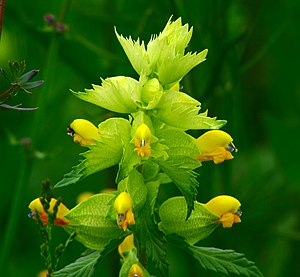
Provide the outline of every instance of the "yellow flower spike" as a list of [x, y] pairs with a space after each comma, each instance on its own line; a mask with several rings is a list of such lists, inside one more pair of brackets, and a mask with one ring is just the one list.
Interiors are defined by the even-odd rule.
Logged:
[[121, 192], [114, 202], [114, 208], [116, 209], [117, 213], [117, 214], [116, 218], [118, 226], [124, 230], [125, 232], [127, 229], [128, 225], [134, 225], [135, 223], [134, 215], [132, 211], [133, 204], [130, 196], [129, 193], [125, 192]]
[[225, 132], [221, 130], [210, 130], [202, 135], [196, 140], [196, 144], [200, 150], [201, 154], [197, 156], [197, 160], [202, 161], [208, 161], [213, 160], [215, 164], [221, 163], [225, 160], [234, 159], [233, 155], [231, 154], [233, 151], [236, 152], [238, 151], [234, 145], [233, 140], [231, 136]]
[[134, 247], [135, 249], [134, 240], [134, 235], [133, 234], [126, 236], [126, 237], [123, 241], [118, 247], [118, 250], [119, 254], [124, 261], [125, 258], [123, 254], [123, 253], [130, 252]]
[[97, 127], [93, 125], [90, 121], [83, 119], [75, 119], [70, 125], [67, 130], [68, 130], [68, 135], [73, 136], [73, 138], [74, 142], [79, 144], [84, 147], [86, 147], [96, 143], [94, 142], [100, 139], [100, 136]]
[[144, 277], [143, 269], [137, 264], [133, 264], [130, 269], [128, 275], [128, 277]]
[[241, 203], [235, 198], [231, 196], [226, 195], [222, 195], [215, 197], [209, 201], [205, 204], [202, 205], [212, 213], [220, 217], [220, 220], [217, 222], [222, 224], [224, 228], [231, 228], [234, 223], [238, 223], [241, 222], [240, 216], [242, 214], [240, 210]]
[[151, 132], [149, 128], [146, 124], [142, 123], [144, 124], [139, 125], [137, 129], [136, 130], [134, 137], [134, 143], [136, 148], [134, 150], [140, 157], [144, 157], [145, 156], [150, 157], [151, 153], [151, 148], [150, 144], [151, 138]]
[[[32, 201], [29, 205], [30, 210], [29, 217], [36, 219], [35, 213], [39, 213], [39, 216], [45, 225], [49, 224], [48, 223], [48, 213], [52, 213], [52, 215], [54, 211], [54, 207], [57, 201], [56, 199], [52, 198], [49, 204], [50, 205], [47, 214], [44, 209], [40, 198], [36, 198], [36, 199]], [[58, 208], [54, 222], [55, 225], [62, 226], [69, 224], [69, 220], [68, 220], [64, 217], [69, 211], [69, 209], [62, 203], [60, 203], [58, 207]]]

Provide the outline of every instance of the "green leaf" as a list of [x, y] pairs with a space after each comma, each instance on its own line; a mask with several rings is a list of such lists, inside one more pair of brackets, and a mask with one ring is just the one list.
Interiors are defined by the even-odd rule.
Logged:
[[105, 256], [112, 251], [117, 248], [117, 247], [120, 243], [122, 239], [118, 239], [116, 240], [111, 240], [103, 250], [99, 251], [93, 251], [89, 249], [82, 253], [81, 257], [72, 263], [57, 271], [53, 273], [53, 277], [88, 277], [93, 276], [94, 271], [97, 264], [100, 263]]
[[132, 113], [137, 111], [137, 107], [135, 103], [134, 99], [139, 99], [140, 89], [138, 81], [132, 78], [128, 77], [120, 76], [116, 76], [118, 77], [113, 77], [102, 80], [101, 86], [97, 85], [93, 85], [93, 89], [86, 89], [85, 92], [73, 92], [75, 96], [83, 100], [91, 103], [101, 107], [108, 110], [120, 113]]
[[87, 199], [76, 206], [65, 216], [71, 223], [65, 226], [66, 231], [70, 233], [76, 232], [76, 239], [88, 248], [95, 250], [103, 250], [110, 241], [111, 240], [120, 238], [128, 234], [118, 227], [116, 221], [108, 218], [107, 215], [109, 211], [111, 206], [111, 202], [115, 195], [111, 194], [97, 194]]
[[244, 254], [238, 253], [233, 250], [224, 250], [215, 248], [203, 247], [199, 247], [187, 245], [186, 248], [189, 253], [198, 261], [203, 268], [216, 272], [220, 272], [226, 274], [230, 276], [235, 275], [241, 276], [256, 277], [262, 277], [263, 275], [255, 265], [255, 263], [246, 259]]
[[[207, 49], [206, 49], [197, 54], [195, 53], [190, 53], [190, 52], [183, 56], [177, 55], [169, 58], [168, 62], [161, 63], [157, 71], [158, 78], [162, 85], [164, 86], [168, 84], [172, 84], [181, 81], [184, 76], [193, 68], [204, 61], [208, 51]], [[167, 59], [162, 54], [162, 58]]]
[[125, 38], [121, 35], [119, 35], [115, 28], [115, 33], [118, 39], [128, 58], [131, 64], [135, 70], [139, 75], [142, 75], [142, 73], [148, 76], [151, 72], [151, 69], [148, 60], [148, 56], [145, 47], [144, 42], [137, 39], [137, 41], [133, 41], [131, 37], [127, 38]]
[[166, 123], [171, 126], [185, 130], [190, 129], [218, 129], [225, 125], [227, 121], [221, 120], [217, 120], [214, 118], [207, 117], [206, 113], [199, 114], [200, 109], [201, 105], [200, 102], [185, 93], [177, 91], [166, 91], [161, 98], [160, 103], [156, 107], [154, 115], [162, 121]]
[[166, 239], [163, 233], [159, 229], [158, 231], [157, 225], [153, 220], [149, 206], [148, 202], [145, 203], [145, 208], [140, 211], [139, 215], [136, 219], [136, 229], [140, 231], [136, 233], [137, 240], [139, 244], [138, 247], [145, 256], [147, 267], [148, 271], [153, 275], [157, 276], [164, 277], [168, 276], [168, 268], [166, 248]]
[[96, 251], [90, 252], [89, 250], [89, 254], [81, 256], [81, 257], [74, 262], [68, 265], [60, 270], [53, 273], [53, 277], [92, 277], [95, 270], [95, 266], [96, 266], [101, 255], [101, 251]]
[[79, 165], [75, 166], [71, 172], [66, 174], [62, 180], [55, 185], [55, 188], [67, 186], [75, 183], [87, 176], [94, 173], [112, 166], [120, 162], [123, 154], [125, 144], [126, 146], [129, 142], [130, 136], [130, 126], [129, 121], [121, 118], [111, 118], [99, 124], [98, 129], [99, 127], [100, 140], [96, 142], [96, 144], [90, 146], [90, 151], [80, 154], [86, 158]]
[[165, 128], [167, 129], [157, 130], [156, 135], [168, 148], [167, 152], [170, 159], [175, 164], [180, 164], [182, 168], [191, 169], [195, 169], [202, 165], [200, 162], [196, 160], [196, 156], [199, 155], [199, 150], [195, 143], [195, 139], [181, 130], [173, 128]]
[[154, 209], [157, 197], [159, 190], [160, 182], [158, 181], [151, 181], [146, 184], [148, 192], [148, 199], [150, 206], [151, 214], [155, 220], [154, 215]]
[[182, 164], [175, 164], [169, 160], [165, 161], [161, 160], [154, 161], [160, 166], [161, 170], [169, 176], [185, 198], [187, 206], [186, 220], [190, 215], [194, 207], [194, 201], [196, 200], [198, 181], [196, 180], [197, 174], [193, 171], [180, 166]]
[[213, 232], [218, 226], [215, 222], [220, 219], [220, 218], [211, 213], [204, 207], [199, 203], [195, 201], [194, 209], [192, 212], [190, 217], [186, 220], [187, 209], [184, 197], [176, 197], [170, 198], [164, 202], [161, 206], [159, 210], [159, 214], [161, 221], [159, 224], [159, 228], [167, 235], [176, 234], [184, 238], [188, 243], [193, 244], [205, 238]]

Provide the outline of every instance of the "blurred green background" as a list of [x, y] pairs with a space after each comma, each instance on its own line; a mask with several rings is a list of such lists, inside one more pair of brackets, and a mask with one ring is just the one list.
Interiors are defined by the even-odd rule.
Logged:
[[[77, 163], [84, 149], [74, 143], [66, 134], [67, 127], [74, 118], [85, 118], [96, 124], [112, 115], [97, 107], [79, 100], [72, 95], [69, 90], [81, 91], [101, 82], [99, 78], [121, 75], [137, 77], [114, 34], [114, 25], [122, 35], [142, 38], [147, 42], [152, 34], [158, 34], [172, 14], [174, 19], [179, 17], [195, 29], [188, 51], [209, 50], [207, 61], [191, 71], [182, 82], [183, 90], [202, 102], [203, 110], [209, 109], [209, 115], [228, 120], [224, 129], [232, 135], [239, 150], [234, 159], [219, 165], [205, 162], [200, 169], [198, 201], [205, 202], [217, 194], [231, 194], [241, 201], [243, 214], [241, 223], [228, 230], [220, 227], [199, 245], [230, 249], [246, 254], [247, 259], [254, 261], [265, 276], [299, 276], [300, 217], [299, 138], [300, 70], [299, 1], [290, 0], [282, 1], [167, 0], [155, 1], [93, 0], [81, 1], [7, 0], [0, 47], [0, 67], [7, 69], [8, 60], [25, 60], [29, 69], [41, 69], [35, 80], [42, 79], [46, 82], [43, 86], [34, 90], [32, 95], [20, 94], [10, 102], [28, 107], [40, 107], [36, 112], [19, 112], [0, 109], [1, 196], [0, 207], [0, 246], [2, 252], [5, 239], [4, 235], [10, 221], [15, 222], [9, 230], [10, 244], [1, 276], [36, 276], [44, 267], [39, 248], [41, 240], [36, 224], [28, 218], [28, 203], [39, 195], [41, 181], [49, 178], [54, 185]], [[104, 188], [116, 187], [114, 182], [116, 167], [89, 177], [76, 185], [57, 191], [68, 207], [74, 206], [78, 194], [82, 191], [97, 192]], [[179, 249], [169, 246], [170, 276], [224, 276], [203, 270], [196, 262]], [[97, 268], [97, 276], [118, 276], [119, 256], [114, 251]], [[52, 14], [69, 28], [63, 33], [50, 32], [43, 18], [45, 14]], [[62, 259], [61, 266], [75, 260], [84, 249], [79, 243], [75, 242], [66, 252]], [[62, 230], [55, 227], [55, 243], [61, 242], [68, 235]], [[9, 83], [1, 76], [0, 83], [0, 94], [9, 87]], [[174, 187], [170, 186], [162, 194], [176, 194]], [[24, 138], [31, 138], [31, 143], [24, 147]], [[196, 136], [201, 135], [199, 131], [191, 133]]]

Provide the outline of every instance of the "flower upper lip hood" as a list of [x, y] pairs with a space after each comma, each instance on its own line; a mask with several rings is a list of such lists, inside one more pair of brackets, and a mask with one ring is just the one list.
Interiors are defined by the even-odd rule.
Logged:
[[[38, 213], [40, 217], [44, 224], [45, 225], [49, 224], [48, 223], [48, 213], [54, 214], [54, 208], [57, 202], [56, 198], [51, 198], [50, 202], [49, 203], [49, 207], [48, 212], [45, 211], [40, 198], [35, 198], [29, 205], [30, 210], [29, 217], [31, 217], [35, 218], [35, 214]], [[59, 225], [61, 226], [69, 224], [69, 220], [66, 219], [65, 216], [69, 211], [69, 209], [62, 203], [60, 203], [58, 207], [58, 208], [54, 222], [55, 225]]]
[[206, 132], [197, 139], [196, 140], [196, 144], [199, 149], [201, 154], [197, 156], [197, 160], [202, 161], [206, 161], [213, 160], [217, 164], [229, 159], [234, 159], [233, 155], [231, 154], [233, 151], [238, 152], [237, 148], [234, 146], [232, 137], [224, 131], [220, 130], [211, 130]]
[[204, 207], [212, 213], [220, 217], [220, 220], [218, 220], [218, 223], [222, 223], [223, 227], [226, 228], [232, 227], [233, 223], [237, 223], [241, 222], [240, 217], [242, 214], [241, 209], [240, 211], [241, 204], [237, 199], [231, 196], [225, 195], [221, 195], [215, 197], [209, 201], [205, 204], [203, 204]]
[[141, 123], [136, 130], [134, 137], [134, 141], [135, 147], [134, 151], [137, 152], [138, 155], [142, 157], [147, 156], [145, 157], [150, 157], [151, 153], [151, 148], [150, 144], [151, 140], [151, 132], [148, 126], [144, 123]]
[[144, 277], [144, 273], [142, 268], [137, 264], [133, 264], [130, 269], [128, 275], [128, 277]]
[[118, 226], [124, 230], [125, 232], [127, 229], [128, 225], [133, 225], [135, 224], [134, 215], [132, 211], [133, 203], [130, 195], [126, 192], [121, 192], [115, 200], [114, 205], [115, 210], [116, 208], [117, 214], [116, 218]]
[[100, 137], [97, 127], [93, 125], [90, 121], [83, 119], [75, 119], [70, 125], [68, 128], [68, 135], [73, 136], [74, 138], [74, 142], [86, 147], [96, 143], [94, 142], [100, 139]]

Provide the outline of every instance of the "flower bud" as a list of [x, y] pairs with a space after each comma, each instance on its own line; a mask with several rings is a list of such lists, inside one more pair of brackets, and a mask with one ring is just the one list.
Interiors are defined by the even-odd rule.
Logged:
[[74, 142], [80, 144], [80, 145], [85, 147], [96, 143], [94, 142], [100, 139], [100, 136], [97, 127], [87, 120], [83, 119], [75, 119], [70, 125], [68, 128], [68, 135], [73, 136], [74, 138]]
[[199, 137], [196, 141], [196, 145], [197, 145], [199, 149], [201, 154], [197, 156], [197, 160], [202, 161], [206, 161], [213, 160], [215, 164], [221, 163], [225, 160], [233, 159], [232, 151], [238, 152], [233, 143], [233, 140], [231, 136], [225, 132], [220, 130], [210, 130], [205, 133]]

